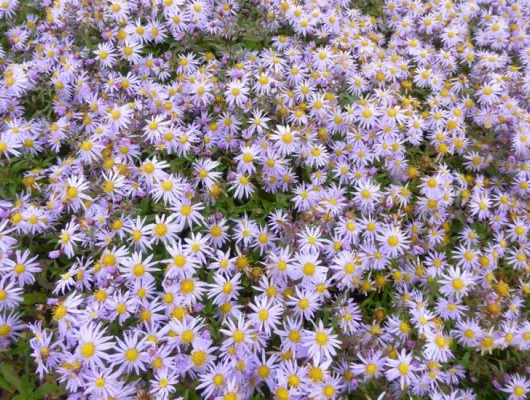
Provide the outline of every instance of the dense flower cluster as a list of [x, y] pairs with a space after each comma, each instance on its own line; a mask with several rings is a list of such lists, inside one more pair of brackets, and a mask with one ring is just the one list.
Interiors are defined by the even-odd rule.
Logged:
[[[74, 399], [175, 398], [194, 389], [204, 399], [245, 400], [259, 393], [270, 399], [331, 399], [366, 394], [398, 397], [402, 394], [437, 399], [477, 399], [469, 359], [480, 367], [491, 353], [503, 358], [508, 353], [517, 363], [485, 383], [512, 399], [526, 399], [530, 386], [526, 365], [530, 343], [529, 297], [530, 293], [530, 29], [530, 6], [527, 0], [387, 0], [379, 17], [370, 16], [343, 0], [43, 0], [35, 2], [0, 0], [1, 37], [6, 39], [0, 53], [0, 159], [5, 179], [0, 211], [0, 347], [6, 348], [28, 336], [37, 375], [56, 379]], [[23, 298], [49, 280], [54, 282], [37, 322], [20, 312]], [[24, 175], [19, 182], [6, 178], [9, 171]]]

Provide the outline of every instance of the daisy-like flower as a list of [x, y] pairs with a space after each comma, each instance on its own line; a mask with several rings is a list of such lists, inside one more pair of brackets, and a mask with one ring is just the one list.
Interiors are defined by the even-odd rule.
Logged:
[[467, 269], [471, 269], [477, 266], [479, 261], [479, 253], [474, 249], [470, 247], [466, 246], [459, 246], [454, 250], [453, 258], [456, 262], [457, 267], [461, 267]]
[[364, 381], [367, 381], [373, 378], [378, 378], [383, 375], [386, 359], [382, 355], [382, 351], [377, 351], [364, 356], [359, 354], [357, 355], [361, 363], [355, 363], [351, 365], [352, 372], [359, 376], [360, 375], [364, 376]]
[[358, 264], [359, 264], [358, 260], [352, 252], [346, 251], [342, 251], [333, 258], [332, 263], [330, 267], [334, 272], [334, 278], [339, 282], [344, 282], [348, 286], [352, 284], [355, 277], [359, 275], [361, 271]]
[[214, 283], [210, 285], [211, 288], [208, 293], [213, 300], [214, 304], [223, 304], [227, 302], [237, 298], [239, 294], [239, 290], [243, 287], [240, 285], [241, 275], [242, 274], [238, 273], [232, 277], [226, 278], [220, 274], [216, 274], [215, 278]]
[[261, 160], [260, 152], [258, 148], [254, 146], [249, 146], [251, 147], [246, 147], [242, 148], [242, 154], [235, 158], [238, 162], [237, 170], [247, 174], [252, 174], [256, 171], [255, 162]]
[[355, 195], [356, 204], [361, 210], [366, 211], [373, 211], [377, 204], [380, 197], [380, 190], [379, 185], [373, 183], [369, 181], [359, 182]]
[[174, 213], [176, 221], [180, 227], [184, 228], [186, 226], [192, 226], [197, 224], [201, 224], [204, 219], [200, 211], [204, 208], [201, 203], [189, 203], [185, 202], [175, 204], [171, 209]]
[[31, 258], [29, 250], [25, 250], [24, 252], [17, 250], [15, 256], [14, 260], [6, 259], [4, 265], [0, 267], [0, 274], [8, 278], [14, 279], [22, 287], [28, 284], [31, 284], [35, 282], [34, 274], [42, 271], [37, 261], [38, 256]]
[[257, 326], [258, 331], [264, 331], [268, 335], [277, 328], [280, 320], [280, 316], [283, 310], [283, 308], [279, 305], [274, 305], [273, 302], [268, 300], [264, 298], [254, 304], [250, 304], [250, 308], [255, 312], [249, 316], [249, 320], [253, 322]]
[[194, 82], [189, 89], [189, 94], [192, 95], [192, 101], [199, 105], [205, 105], [209, 104], [214, 97], [212, 92], [213, 86], [207, 79], [201, 79]]
[[526, 240], [527, 234], [529, 227], [527, 221], [520, 219], [515, 219], [512, 224], [510, 224], [509, 232], [507, 237], [508, 239], [520, 242]]
[[251, 335], [253, 331], [250, 326], [250, 321], [245, 321], [243, 316], [237, 319], [237, 324], [231, 320], [227, 320], [225, 323], [227, 327], [224, 329], [220, 329], [220, 332], [227, 337], [223, 343], [223, 347], [227, 348], [233, 345], [237, 348], [248, 349], [252, 342]]
[[191, 345], [195, 345], [199, 341], [204, 340], [201, 337], [200, 332], [204, 327], [203, 321], [199, 318], [200, 319], [186, 320], [182, 321], [176, 320], [171, 321], [169, 325], [165, 329], [174, 333], [176, 335], [170, 339], [170, 343], [184, 348]]
[[206, 256], [207, 257], [211, 256], [212, 252], [212, 248], [208, 244], [208, 240], [205, 236], [204, 238], [200, 233], [196, 235], [192, 234], [190, 238], [186, 238], [185, 241], [184, 249], [189, 251], [198, 258], [201, 262], [205, 264], [207, 260]]
[[124, 0], [114, 0], [110, 2], [107, 11], [111, 18], [118, 21], [122, 20], [127, 19], [128, 14], [129, 10], [129, 3]]
[[391, 257], [396, 257], [404, 254], [410, 241], [406, 234], [397, 226], [389, 226], [384, 230], [377, 234], [377, 239], [381, 246], [383, 253]]
[[501, 389], [504, 392], [509, 394], [509, 400], [517, 400], [526, 399], [527, 395], [530, 391], [530, 382], [525, 378], [519, 374], [513, 374], [515, 375], [510, 375], [510, 379], [507, 385]]
[[314, 253], [319, 251], [323, 246], [323, 241], [321, 237], [321, 230], [317, 227], [312, 228], [308, 228], [302, 233], [297, 233], [300, 238], [300, 247], [301, 251], [305, 251]]
[[441, 332], [428, 332], [426, 336], [427, 336], [427, 344], [425, 350], [426, 356], [433, 360], [440, 362], [447, 362], [453, 355], [449, 347], [451, 339], [445, 335]]
[[26, 324], [22, 323], [22, 321], [19, 314], [10, 313], [8, 314], [0, 314], [0, 342], [2, 345], [2, 347], [6, 347], [12, 340], [17, 338], [21, 336], [21, 331], [26, 328]]
[[282, 340], [282, 350], [292, 352], [296, 354], [302, 344], [302, 337], [303, 333], [302, 320], [300, 319], [293, 319], [289, 317], [283, 322], [283, 329], [278, 329], [277, 333]]
[[213, 353], [217, 350], [217, 347], [213, 347], [210, 340], [204, 340], [196, 343], [191, 351], [190, 355], [188, 359], [189, 364], [187, 365], [192, 369], [198, 371], [203, 371], [207, 369], [214, 361], [215, 357]]
[[419, 368], [413, 364], [413, 359], [412, 354], [408, 353], [403, 349], [398, 355], [396, 359], [387, 358], [386, 364], [387, 370], [385, 371], [385, 375], [388, 380], [393, 381], [399, 379], [400, 386], [402, 390], [410, 384], [411, 380], [415, 378], [415, 373]]
[[133, 111], [128, 104], [122, 106], [116, 106], [108, 110], [106, 116], [108, 122], [112, 128], [125, 129], [131, 123]]
[[104, 361], [109, 361], [111, 357], [108, 351], [113, 348], [114, 348], [115, 344], [110, 336], [104, 336], [106, 332], [104, 328], [102, 328], [101, 324], [95, 325], [92, 323], [82, 325], [79, 331], [79, 338], [80, 338], [76, 352], [83, 363], [91, 367], [95, 365], [102, 367], [104, 367]]
[[461, 298], [467, 295], [468, 293], [475, 284], [476, 283], [472, 275], [468, 272], [460, 270], [460, 268], [456, 267], [450, 267], [447, 274], [443, 274], [439, 282], [441, 286], [440, 291], [443, 294], [447, 296], [454, 296], [457, 298]]
[[332, 63], [335, 58], [331, 48], [327, 47], [324, 47], [317, 50], [314, 56], [313, 61], [313, 66], [318, 70], [324, 70]]
[[162, 178], [155, 183], [152, 193], [153, 200], [157, 201], [163, 200], [164, 204], [174, 204], [179, 202], [180, 196], [183, 191], [183, 185], [180, 178], [171, 174], [166, 177]]
[[308, 146], [306, 154], [307, 156], [307, 164], [311, 166], [321, 167], [327, 164], [329, 157], [328, 153], [324, 146], [318, 143]]
[[208, 159], [202, 159], [195, 162], [193, 166], [196, 177], [196, 183], [197, 185], [201, 183], [207, 187], [205, 188], [211, 189], [217, 182], [221, 176], [221, 172], [214, 171], [215, 168], [219, 166], [219, 162]]
[[223, 219], [219, 221], [215, 221], [210, 224], [208, 228], [209, 230], [209, 238], [210, 242], [214, 247], [218, 248], [222, 247], [224, 243], [228, 240], [228, 235], [227, 233], [228, 227], [226, 224], [227, 221], [223, 217]]
[[478, 98], [478, 102], [481, 104], [490, 105], [498, 101], [499, 95], [502, 91], [501, 87], [498, 83], [494, 82], [487, 82], [477, 93]]
[[67, 204], [73, 211], [77, 211], [81, 207], [86, 208], [86, 202], [92, 201], [92, 198], [84, 192], [89, 188], [89, 184], [86, 181], [83, 175], [78, 176], [74, 176], [68, 179], [64, 189], [63, 202]]
[[151, 227], [144, 222], [146, 222], [146, 218], [137, 217], [136, 220], [130, 220], [128, 224], [125, 229], [129, 237], [135, 248], [143, 252], [151, 248]]
[[146, 122], [145, 128], [143, 128], [146, 139], [150, 141], [154, 141], [159, 140], [169, 127], [170, 121], [165, 120], [165, 116], [161, 115], [157, 115]]
[[[12, 64], [14, 65], [3, 74], [5, 78], [2, 83], [6, 89], [6, 93], [15, 95], [15, 96], [19, 97], [25, 94], [28, 89], [28, 85], [29, 81], [26, 71], [18, 64]], [[6, 9], [14, 11], [14, 7], [10, 7], [9, 1], [4, 1], [0, 9], [3, 11], [7, 5]], [[12, 5], [16, 4], [16, 0], [11, 0]]]
[[183, 304], [193, 304], [200, 300], [206, 289], [206, 284], [199, 280], [193, 277], [189, 277], [180, 281], [178, 287], [178, 292], [183, 298]]
[[80, 157], [84, 162], [88, 162], [99, 159], [102, 151], [104, 147], [95, 139], [91, 138], [88, 138], [81, 142], [79, 148], [79, 153]]
[[522, 350], [526, 350], [530, 349], [530, 324], [527, 320], [524, 324], [520, 327], [518, 335], [515, 337], [514, 341], [514, 345], [516, 345]]
[[125, 178], [117, 173], [111, 173], [107, 175], [103, 172], [103, 192], [107, 195], [116, 195], [125, 196], [124, 186], [125, 188]]
[[114, 64], [117, 60], [114, 47], [108, 43], [100, 43], [97, 48], [94, 52], [96, 59], [100, 62], [102, 66], [109, 68]]
[[86, 375], [87, 383], [87, 387], [86, 394], [90, 394], [94, 396], [109, 397], [118, 395], [119, 389], [119, 385], [116, 383], [120, 375], [119, 370], [113, 373], [109, 373], [106, 369], [100, 368], [89, 370]]
[[332, 328], [325, 328], [321, 320], [318, 325], [314, 324], [314, 331], [305, 331], [303, 338], [303, 344], [307, 349], [309, 357], [311, 357], [313, 361], [318, 364], [322, 359], [323, 362], [332, 360], [337, 353], [336, 349], [340, 347], [341, 342], [336, 334], [332, 334]]
[[379, 116], [379, 112], [372, 104], [368, 103], [363, 107], [358, 109], [357, 113], [357, 118], [361, 127], [368, 129], [372, 128], [376, 123]]
[[142, 253], [138, 252], [134, 252], [130, 257], [126, 257], [123, 262], [118, 268], [118, 269], [123, 276], [130, 280], [135, 280], [139, 279], [148, 280], [153, 280], [152, 272], [153, 273], [159, 270], [159, 268], [156, 268], [157, 262], [152, 262], [153, 256], [152, 254], [145, 257]]
[[200, 376], [200, 384], [198, 385], [198, 389], [201, 390], [204, 396], [211, 396], [216, 393], [220, 393], [227, 383], [230, 369], [226, 363], [221, 363], [219, 364], [210, 366], [207, 371]]
[[9, 221], [8, 220], [4, 220], [0, 225], [0, 250], [5, 251], [15, 246], [17, 242], [17, 240], [13, 237], [9, 235], [9, 234], [14, 231], [14, 228], [8, 225]]
[[126, 261], [129, 254], [125, 246], [118, 248], [114, 248], [106, 249], [103, 253], [101, 257], [101, 266], [106, 269], [117, 268], [125, 264]]
[[234, 196], [239, 199], [245, 199], [251, 196], [254, 191], [254, 185], [250, 182], [250, 177], [242, 173], [237, 173], [234, 180], [231, 184], [231, 189], [234, 190]]
[[293, 153], [297, 149], [298, 136], [298, 132], [294, 131], [288, 126], [282, 126], [278, 125], [275, 133], [270, 137], [274, 141], [276, 147], [282, 156], [289, 155]]
[[168, 173], [163, 170], [169, 167], [169, 164], [165, 161], [159, 161], [155, 156], [153, 159], [149, 159], [144, 162], [138, 169], [141, 177], [148, 185], [152, 185], [154, 182], [159, 181], [167, 177]]
[[200, 262], [189, 250], [184, 248], [181, 242], [177, 242], [167, 248], [167, 250], [172, 258], [168, 260], [163, 261], [168, 264], [166, 271], [167, 276], [171, 278], [182, 278], [191, 277], [198, 268], [199, 268]]
[[146, 27], [148, 34], [149, 39], [158, 44], [163, 43], [164, 41], [167, 37], [167, 32], [165, 26], [166, 25], [159, 22], [160, 21], [153, 20], [151, 21], [150, 21]]
[[472, 320], [463, 321], [458, 321], [456, 329], [451, 333], [455, 335], [458, 342], [466, 346], [471, 347], [475, 346], [481, 341], [483, 334], [482, 330], [476, 321]]
[[423, 178], [420, 187], [423, 193], [427, 196], [431, 198], [439, 197], [443, 193], [442, 188], [442, 183], [438, 174], [433, 176], [428, 176]]
[[491, 207], [489, 196], [485, 192], [481, 193], [477, 193], [472, 199], [470, 204], [473, 215], [477, 215], [480, 221], [486, 219], [490, 212], [490, 205]]
[[138, 64], [141, 60], [141, 55], [142, 47], [139, 43], [126, 41], [126, 42], [122, 44], [119, 48], [121, 58], [127, 61], [132, 64]]
[[302, 317], [307, 320], [311, 320], [315, 313], [320, 307], [320, 300], [318, 294], [313, 291], [309, 290], [301, 290], [296, 287], [294, 296], [291, 296], [287, 304], [293, 308], [294, 315], [297, 317]]
[[118, 339], [117, 342], [116, 352], [112, 357], [112, 361], [120, 366], [120, 370], [130, 374], [133, 370], [137, 374], [145, 370], [145, 364], [147, 360], [147, 354], [145, 351], [145, 339], [139, 339], [139, 331], [136, 331], [130, 334], [124, 333], [123, 340]]
[[322, 278], [325, 278], [326, 273], [326, 269], [319, 260], [319, 253], [299, 253], [295, 258], [295, 265], [296, 277], [301, 278], [303, 283], [312, 282], [316, 282], [322, 280]]
[[271, 120], [263, 110], [254, 110], [252, 116], [250, 120], [252, 125], [248, 128], [250, 134], [256, 133], [261, 135], [264, 131], [264, 130], [268, 128], [268, 124], [267, 123]]
[[176, 391], [176, 386], [179, 382], [177, 374], [166, 369], [162, 369], [155, 372], [154, 378], [150, 381], [151, 385], [151, 393], [160, 398], [167, 398]]
[[16, 140], [11, 136], [7, 136], [1, 133], [0, 138], [0, 156], [10, 159], [10, 156], [17, 156], [21, 154], [18, 149], [22, 147], [22, 143]]
[[157, 243], [161, 242], [167, 245], [167, 244], [175, 242], [177, 238], [177, 234], [183, 229], [179, 224], [176, 223], [177, 214], [172, 214], [168, 216], [164, 215], [155, 217], [155, 222], [149, 226], [151, 228], [150, 233], [152, 237], [152, 242], [156, 244]]
[[113, 320], [117, 318], [120, 323], [122, 323], [129, 318], [131, 314], [135, 312], [137, 304], [131, 296], [130, 298], [129, 291], [125, 293], [117, 293], [111, 298], [106, 302], [106, 306], [110, 312], [109, 319]]
[[238, 106], [242, 106], [247, 100], [247, 96], [249, 92], [248, 88], [245, 81], [235, 80], [237, 81], [233, 81], [229, 84], [225, 93], [227, 104], [234, 104]]

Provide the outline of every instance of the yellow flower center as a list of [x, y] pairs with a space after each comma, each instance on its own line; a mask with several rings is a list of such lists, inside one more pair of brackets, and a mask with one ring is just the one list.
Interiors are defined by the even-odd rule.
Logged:
[[388, 239], [387, 244], [391, 247], [395, 247], [399, 244], [399, 240], [397, 236], [390, 236]]
[[240, 330], [236, 330], [233, 334], [233, 339], [235, 343], [239, 343], [243, 342], [245, 338], [245, 334], [244, 332]]
[[191, 360], [194, 365], [194, 366], [199, 367], [203, 366], [206, 362], [207, 356], [206, 352], [205, 352], [201, 350], [198, 350], [193, 352], [191, 356]]
[[399, 364], [398, 369], [399, 373], [402, 375], [407, 375], [409, 372], [409, 365], [403, 362]]
[[377, 371], [377, 366], [375, 365], [376, 364], [370, 363], [366, 365], [366, 373], [369, 375], [374, 375]]
[[124, 358], [129, 362], [134, 362], [139, 358], [139, 354], [138, 350], [134, 349], [128, 349], [125, 353]]
[[264, 309], [260, 309], [258, 313], [258, 318], [262, 321], [267, 321], [269, 317], [269, 313], [268, 310]]
[[458, 278], [454, 279], [453, 278], [452, 285], [453, 289], [456, 291], [461, 291], [464, 287], [465, 286], [463, 280]]
[[328, 335], [324, 332], [318, 332], [315, 337], [315, 339], [316, 343], [320, 346], [325, 346], [328, 342]]
[[314, 264], [310, 263], [306, 263], [303, 267], [303, 271], [304, 275], [309, 276], [313, 276], [316, 270], [316, 266]]
[[5, 325], [0, 325], [0, 336], [5, 337], [9, 335], [11, 333], [12, 329], [10, 325], [4, 324]]
[[26, 267], [22, 264], [16, 264], [14, 268], [14, 270], [15, 274], [19, 275], [24, 273], [26, 269]]
[[88, 358], [89, 358], [95, 355], [96, 349], [94, 343], [90, 342], [86, 342], [88, 343], [84, 343], [81, 347], [80, 352], [83, 357]]
[[156, 224], [154, 230], [155, 234], [160, 237], [162, 237], [166, 235], [168, 230], [167, 226], [164, 224]]

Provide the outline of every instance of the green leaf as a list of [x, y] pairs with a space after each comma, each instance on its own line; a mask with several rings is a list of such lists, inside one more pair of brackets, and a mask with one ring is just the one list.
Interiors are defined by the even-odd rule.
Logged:
[[23, 302], [22, 304], [26, 305], [30, 305], [41, 304], [46, 303], [48, 296], [44, 293], [27, 293], [23, 295]]
[[26, 372], [22, 377], [22, 383], [24, 391], [24, 394], [29, 397], [33, 398], [33, 385], [31, 380], [31, 376], [27, 368], [26, 367]]
[[0, 389], [2, 389], [2, 391], [6, 391], [10, 393], [13, 393], [15, 389], [13, 387], [1, 374], [0, 376]]
[[258, 43], [265, 39], [264, 38], [260, 36], [253, 35], [243, 36], [243, 41], [255, 42]]
[[344, 106], [353, 104], [355, 102], [359, 99], [359, 96], [353, 95], [345, 95], [343, 99], [340, 102], [340, 104]]
[[470, 352], [466, 352], [460, 363], [464, 368], [469, 368], [470, 366]]
[[141, 209], [143, 213], [147, 213], [147, 212], [149, 208], [149, 198], [144, 198], [140, 203], [140, 209]]
[[35, 390], [33, 398], [37, 400], [44, 399], [47, 394], [60, 394], [62, 393], [62, 389], [58, 385], [51, 383], [44, 383]]
[[24, 387], [22, 381], [20, 377], [15, 370], [13, 366], [4, 361], [0, 366], [0, 375], [6, 379], [9, 383], [16, 388], [20, 394], [25, 393]]

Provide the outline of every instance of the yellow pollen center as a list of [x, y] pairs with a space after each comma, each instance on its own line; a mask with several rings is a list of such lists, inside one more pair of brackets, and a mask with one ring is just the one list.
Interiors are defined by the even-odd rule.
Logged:
[[96, 349], [94, 343], [90, 342], [89, 342], [82, 344], [80, 351], [81, 355], [85, 358], [89, 358], [95, 355]]
[[320, 346], [325, 346], [328, 342], [328, 336], [326, 333], [322, 332], [318, 332], [315, 337], [315, 342]]

